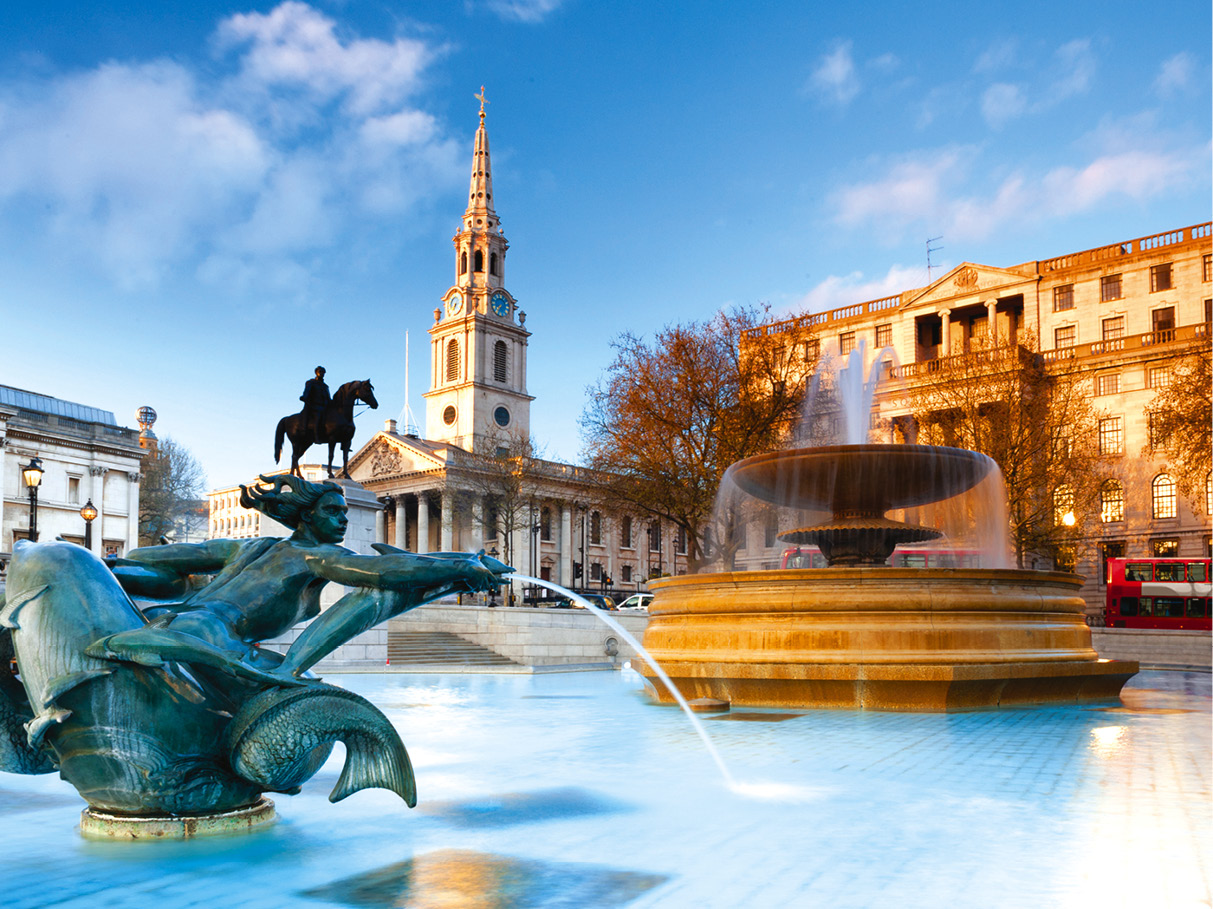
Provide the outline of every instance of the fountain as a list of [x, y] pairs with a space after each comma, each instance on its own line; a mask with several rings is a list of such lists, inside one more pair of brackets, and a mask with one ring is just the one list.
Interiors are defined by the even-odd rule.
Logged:
[[[724, 479], [758, 500], [776, 506], [828, 511], [830, 520], [779, 534], [785, 542], [818, 545], [829, 564], [826, 568], [720, 572], [665, 578], [650, 584], [655, 595], [644, 643], [686, 698], [712, 697], [740, 705], [930, 711], [996, 707], [1016, 704], [1113, 698], [1139, 667], [1135, 662], [1101, 660], [1093, 648], [1079, 592], [1083, 579], [1070, 573], [1002, 568], [904, 569], [884, 564], [897, 545], [940, 538], [939, 529], [890, 519], [885, 512], [936, 503], [970, 490], [998, 469], [989, 458], [971, 451], [937, 446], [852, 443], [798, 448], [762, 454], [734, 463]], [[854, 413], [871, 395], [871, 385], [849, 381], [845, 369], [834, 386], [839, 392], [858, 387], [859, 394], [843, 402], [851, 426], [867, 434], [866, 408]], [[672, 699], [650, 666], [641, 665], [652, 694], [664, 704]], [[852, 377], [862, 365], [862, 347], [852, 355]]]

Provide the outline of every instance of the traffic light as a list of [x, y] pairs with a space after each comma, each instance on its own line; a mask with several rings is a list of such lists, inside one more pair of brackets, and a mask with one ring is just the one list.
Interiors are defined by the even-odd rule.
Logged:
[[573, 578], [580, 578], [583, 572], [582, 567], [582, 563], [578, 561], [573, 561]]
[[608, 587], [613, 586], [613, 579], [609, 576], [605, 576], [603, 581], [604, 585]]

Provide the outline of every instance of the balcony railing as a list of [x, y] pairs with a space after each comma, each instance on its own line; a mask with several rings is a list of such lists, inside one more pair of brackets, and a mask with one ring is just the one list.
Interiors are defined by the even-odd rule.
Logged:
[[1023, 346], [1015, 345], [977, 351], [905, 364], [892, 369], [886, 377], [894, 379], [912, 379], [944, 373], [963, 370], [977, 364], [994, 364], [1017, 360], [1021, 362], [1026, 358], [1032, 356], [1032, 352]]
[[1206, 238], [1213, 234], [1213, 221], [1128, 241], [1043, 260], [1039, 264], [1039, 270], [1041, 274], [1104, 262], [1110, 259], [1140, 253], [1144, 253], [1180, 243]]
[[1046, 362], [1060, 361], [1112, 353], [1119, 353], [1170, 344], [1187, 344], [1197, 340], [1206, 338], [1208, 333], [1208, 322], [1176, 328], [1165, 329], [1112, 339], [1060, 348], [1044, 352], [1043, 356]]

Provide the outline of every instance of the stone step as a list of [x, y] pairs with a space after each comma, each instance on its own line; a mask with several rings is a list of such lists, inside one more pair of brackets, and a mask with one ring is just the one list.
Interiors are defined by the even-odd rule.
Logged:
[[388, 661], [402, 665], [413, 664], [440, 664], [473, 666], [518, 665], [514, 662], [490, 649], [448, 632], [397, 632], [389, 630], [387, 648]]

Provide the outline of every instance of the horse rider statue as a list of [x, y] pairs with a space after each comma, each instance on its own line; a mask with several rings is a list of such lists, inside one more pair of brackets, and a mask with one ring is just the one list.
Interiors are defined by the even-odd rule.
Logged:
[[324, 367], [318, 365], [315, 370], [315, 377], [307, 381], [300, 399], [304, 404], [302, 412], [303, 432], [310, 439], [318, 443], [325, 441], [321, 438], [325, 410], [331, 401], [330, 392], [324, 378], [326, 371]]

